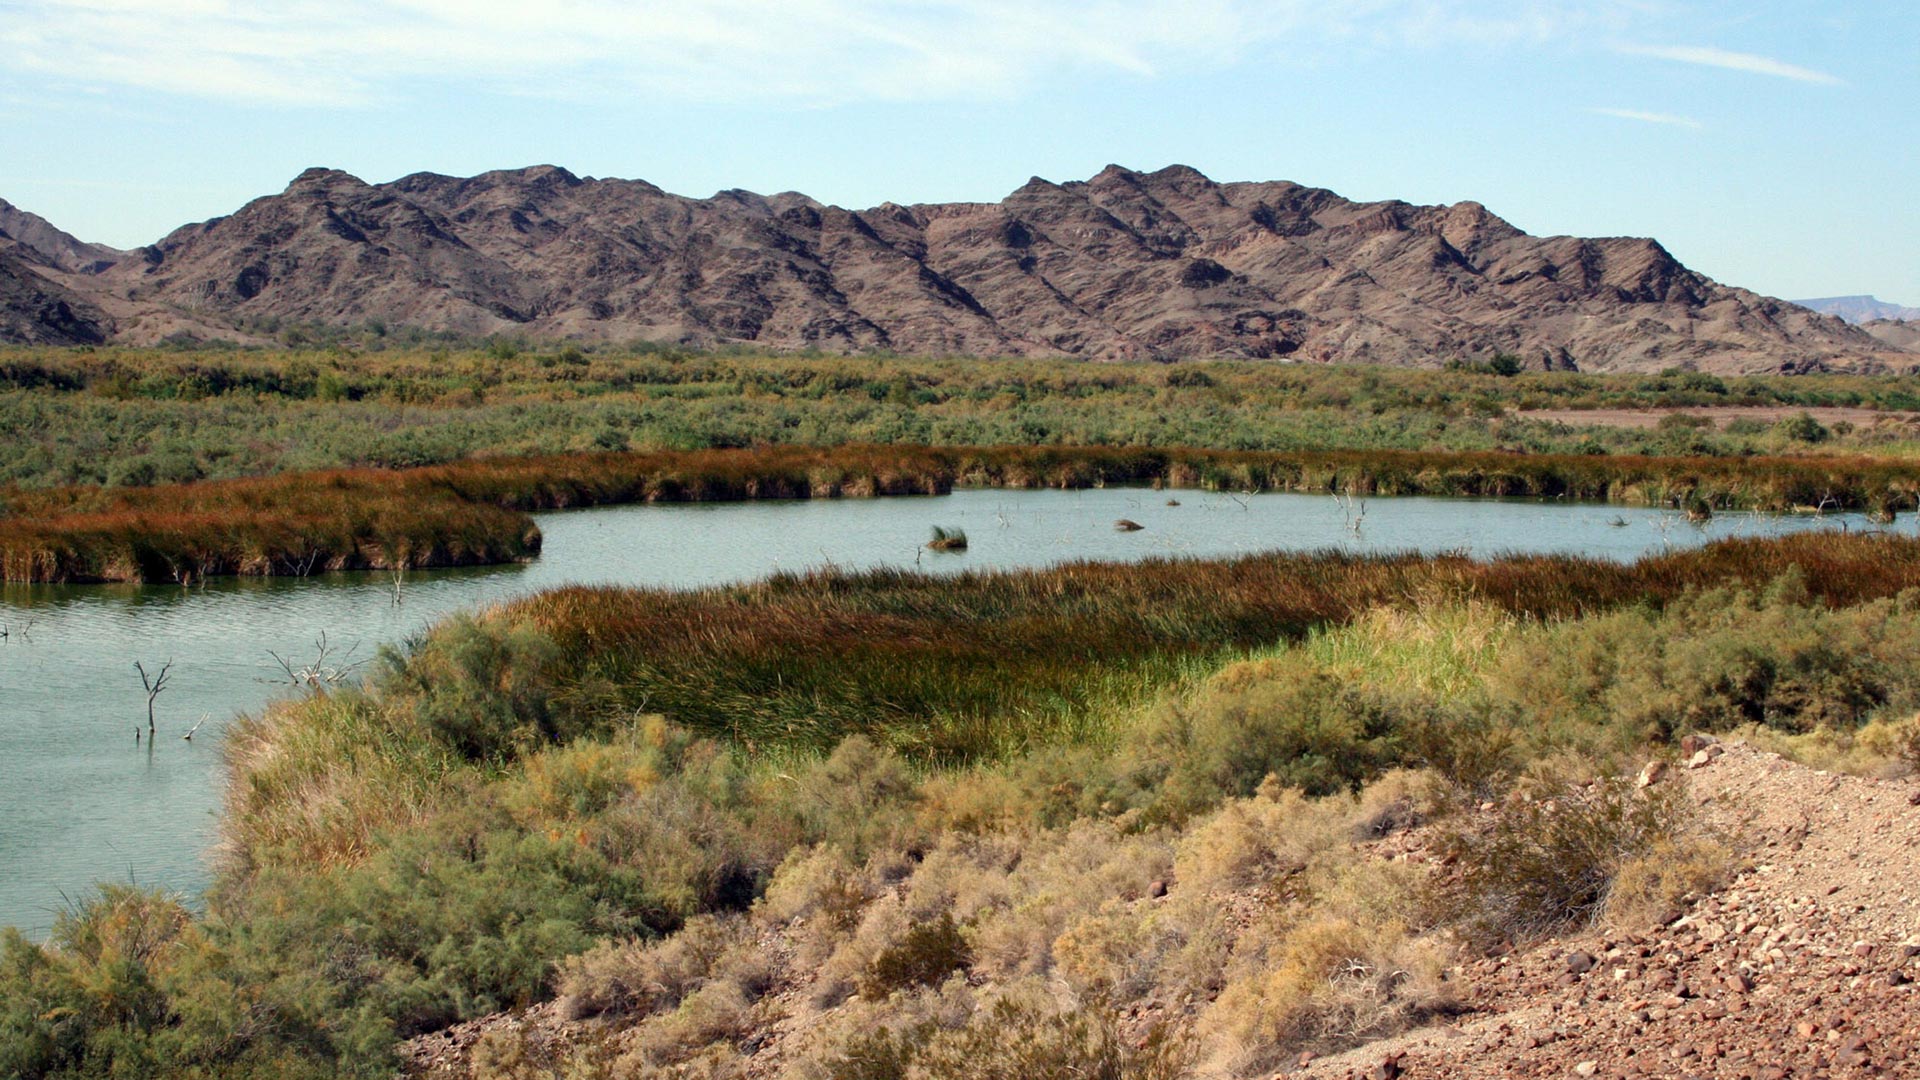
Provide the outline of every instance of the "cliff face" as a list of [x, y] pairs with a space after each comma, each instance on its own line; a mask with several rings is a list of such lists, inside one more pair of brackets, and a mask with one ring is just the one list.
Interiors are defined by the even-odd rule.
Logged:
[[44, 268], [0, 244], [0, 343], [20, 345], [79, 345], [104, 343], [112, 333], [112, 321], [90, 300], [44, 275]]
[[1433, 207], [1355, 201], [1287, 182], [1219, 184], [1184, 166], [1144, 174], [1113, 166], [1085, 182], [1031, 181], [997, 204], [889, 205], [853, 212], [797, 195], [726, 191], [707, 199], [682, 198], [640, 181], [582, 179], [560, 168], [540, 167], [460, 178], [421, 173], [380, 185], [318, 168], [228, 217], [183, 228], [87, 279], [119, 304], [227, 323], [264, 316], [338, 324], [377, 321], [471, 334], [752, 343], [775, 348], [1169, 359], [1216, 357], [1428, 364], [1514, 351], [1537, 367], [1654, 368], [1686, 363], [1727, 371], [1874, 365], [1899, 352], [1837, 319], [1716, 283], [1687, 269], [1653, 240], [1528, 236], [1475, 203]]

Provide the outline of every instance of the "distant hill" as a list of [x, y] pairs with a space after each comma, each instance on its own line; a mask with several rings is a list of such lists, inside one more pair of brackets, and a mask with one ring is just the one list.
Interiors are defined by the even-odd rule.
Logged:
[[798, 195], [727, 191], [703, 200], [674, 195], [642, 181], [585, 178], [543, 166], [464, 178], [422, 173], [378, 185], [326, 168], [305, 171], [286, 189], [101, 266], [56, 237], [36, 237], [52, 281], [91, 297], [114, 317], [118, 340], [141, 341], [186, 327], [212, 336], [259, 317], [347, 325], [374, 321], [465, 334], [608, 341], [747, 342], [774, 349], [1155, 359], [1222, 357], [1433, 365], [1511, 351], [1533, 367], [1646, 370], [1688, 364], [1719, 371], [1803, 370], [1900, 364], [1903, 354], [1845, 322], [1713, 281], [1684, 267], [1653, 239], [1531, 237], [1475, 203], [1421, 207], [1397, 201], [1361, 203], [1292, 182], [1218, 183], [1182, 165], [1145, 174], [1112, 165], [1086, 182], [1031, 181], [998, 203], [895, 205], [853, 212]]
[[1875, 320], [1920, 320], [1920, 308], [1907, 307], [1880, 300], [1872, 296], [1861, 295], [1800, 300], [1792, 302], [1815, 311], [1840, 318], [1857, 325], [1862, 325]]
[[1912, 319], [1905, 320], [1879, 319], [1862, 324], [1861, 328], [1882, 342], [1895, 348], [1915, 350], [1920, 350], [1920, 320]]

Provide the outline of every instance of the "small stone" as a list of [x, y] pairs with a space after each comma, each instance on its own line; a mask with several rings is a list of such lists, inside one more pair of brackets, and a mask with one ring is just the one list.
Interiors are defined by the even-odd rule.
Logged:
[[1593, 968], [1595, 964], [1595, 959], [1591, 954], [1584, 951], [1576, 951], [1566, 955], [1565, 964], [1568, 971], [1574, 974], [1584, 974]]
[[1579, 1077], [1593, 1077], [1599, 1072], [1599, 1061], [1590, 1059], [1579, 1063], [1574, 1066], [1573, 1072]]
[[1402, 1064], [1404, 1052], [1396, 1052], [1387, 1055], [1367, 1073], [1368, 1080], [1397, 1080], [1404, 1072]]
[[1713, 759], [1713, 755], [1705, 748], [1694, 753], [1688, 760], [1687, 768], [1691, 770], [1706, 767]]
[[1665, 761], [1656, 760], [1647, 763], [1640, 772], [1636, 782], [1636, 788], [1646, 788], [1659, 781], [1665, 774], [1667, 770], [1667, 765]]
[[1907, 985], [1911, 980], [1904, 972], [1897, 970], [1892, 970], [1887, 973], [1885, 980], [1886, 985], [1890, 987], [1896, 987]]

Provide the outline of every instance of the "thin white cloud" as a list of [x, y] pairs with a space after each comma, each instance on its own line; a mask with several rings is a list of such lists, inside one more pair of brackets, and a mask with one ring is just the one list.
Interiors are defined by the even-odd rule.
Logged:
[[1706, 46], [1623, 46], [1621, 51], [1629, 54], [1825, 85], [1842, 85], [1843, 81], [1834, 75], [1755, 54], [1737, 52]]
[[1695, 129], [1701, 129], [1704, 125], [1697, 120], [1684, 116], [1639, 110], [1607, 107], [1594, 107], [1587, 110], [1594, 114], [1645, 123]]
[[1445, 47], [1453, 44], [1520, 45], [1598, 28], [1616, 29], [1631, 0], [1355, 0], [1337, 6], [1306, 0], [625, 0], [184, 0], [0, 0], [0, 67], [79, 85], [114, 85], [235, 102], [335, 106], [391, 100], [427, 83], [579, 99], [633, 94], [715, 102], [746, 101], [816, 105], [858, 100], [1004, 98], [1047, 78], [1103, 71], [1149, 78], [1161, 72], [1222, 67], [1278, 42], [1305, 52], [1331, 44]]

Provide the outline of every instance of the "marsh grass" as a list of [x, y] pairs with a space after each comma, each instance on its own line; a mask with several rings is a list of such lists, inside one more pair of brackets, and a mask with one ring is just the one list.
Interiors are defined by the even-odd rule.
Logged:
[[406, 470], [356, 469], [132, 488], [78, 487], [0, 490], [0, 574], [12, 582], [106, 581], [191, 582], [216, 574], [299, 575], [323, 570], [449, 566], [515, 561], [538, 554], [540, 537], [527, 511], [628, 503], [945, 494], [957, 485], [1076, 488], [1125, 483], [1200, 487], [1218, 491], [1517, 497], [1727, 509], [1912, 508], [1920, 491], [1920, 466], [1893, 459], [1822, 457], [1687, 458], [1397, 451], [1264, 452], [1027, 446], [939, 448], [864, 445], [822, 449], [807, 447], [486, 458]]
[[931, 528], [931, 536], [925, 547], [931, 550], [946, 551], [966, 551], [970, 543], [965, 531], [956, 527], [945, 527], [936, 525]]

